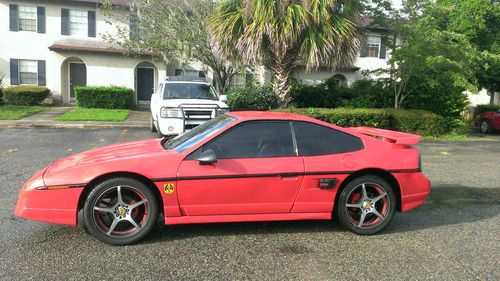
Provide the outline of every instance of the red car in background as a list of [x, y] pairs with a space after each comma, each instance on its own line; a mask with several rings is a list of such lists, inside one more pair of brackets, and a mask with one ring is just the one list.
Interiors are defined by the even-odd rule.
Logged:
[[372, 128], [343, 128], [301, 115], [269, 112], [235, 112], [220, 116], [170, 140], [154, 139], [118, 144], [80, 153], [55, 162], [35, 174], [21, 189], [15, 212], [20, 217], [47, 222], [77, 226], [77, 212], [82, 210], [86, 229], [99, 240], [114, 245], [124, 245], [139, 241], [151, 230], [160, 214], [165, 224], [299, 220], [330, 220], [334, 214], [344, 227], [358, 234], [374, 234], [384, 229], [391, 221], [396, 211], [406, 211], [423, 204], [430, 191], [430, 182], [421, 171], [421, 161], [419, 151], [411, 146], [419, 143], [420, 137], [416, 135]]
[[491, 132], [495, 130], [500, 130], [500, 109], [496, 111], [497, 112], [493, 111], [485, 112], [479, 115], [475, 120], [475, 126], [480, 128], [481, 132], [483, 133], [487, 133]]

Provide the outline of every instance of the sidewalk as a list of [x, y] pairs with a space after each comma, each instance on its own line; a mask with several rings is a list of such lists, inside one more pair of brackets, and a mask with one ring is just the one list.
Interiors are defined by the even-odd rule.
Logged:
[[58, 121], [54, 119], [59, 116], [73, 109], [75, 107], [65, 107], [62, 106], [58, 107], [53, 107], [45, 111], [28, 116], [18, 120], [0, 120], [0, 128], [149, 128], [149, 111], [132, 111], [126, 121], [120, 122], [92, 121]]

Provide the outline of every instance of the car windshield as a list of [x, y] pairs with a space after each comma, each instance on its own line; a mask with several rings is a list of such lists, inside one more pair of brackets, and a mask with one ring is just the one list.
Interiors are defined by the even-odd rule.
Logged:
[[166, 83], [163, 95], [163, 99], [200, 99], [217, 100], [217, 96], [214, 89], [210, 84], [198, 83]]
[[178, 136], [164, 143], [164, 149], [173, 149], [181, 153], [187, 149], [216, 133], [237, 119], [232, 116], [226, 114], [210, 120], [198, 126], [193, 129]]

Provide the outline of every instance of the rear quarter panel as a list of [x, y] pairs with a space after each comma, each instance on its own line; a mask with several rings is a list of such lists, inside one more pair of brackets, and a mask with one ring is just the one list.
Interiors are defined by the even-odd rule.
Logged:
[[[306, 212], [332, 212], [337, 191], [344, 180], [346, 180], [351, 173], [367, 169], [381, 169], [386, 171], [407, 170], [415, 170], [418, 166], [418, 150], [406, 145], [397, 145], [368, 136], [353, 134], [358, 136], [363, 140], [365, 147], [363, 150], [347, 153], [332, 155], [304, 157], [305, 174], [302, 185], [292, 211], [297, 213]], [[337, 179], [336, 188], [328, 189], [319, 189], [319, 180], [324, 178]]]

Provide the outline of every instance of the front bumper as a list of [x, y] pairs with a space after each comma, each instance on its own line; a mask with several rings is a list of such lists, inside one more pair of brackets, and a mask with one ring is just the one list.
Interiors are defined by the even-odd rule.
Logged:
[[17, 203], [15, 209], [15, 215], [26, 219], [59, 224], [64, 224], [72, 226], [76, 226], [77, 222], [77, 216], [78, 202], [83, 189], [82, 187], [49, 190], [45, 189], [43, 178], [43, 174], [46, 168], [37, 173], [29, 180], [24, 184], [20, 191]]
[[431, 181], [421, 172], [414, 172], [410, 173], [392, 173], [399, 183], [401, 192], [401, 202], [400, 211], [404, 212], [410, 210], [419, 206], [423, 204], [427, 198], [430, 193]]
[[182, 104], [177, 107], [173, 108], [181, 111], [181, 117], [165, 117], [157, 116], [157, 123], [159, 132], [164, 135], [169, 136], [174, 135], [178, 135], [190, 130], [199, 125], [220, 115], [226, 113], [221, 113], [221, 110], [228, 110], [224, 108], [220, 108], [218, 104]]

